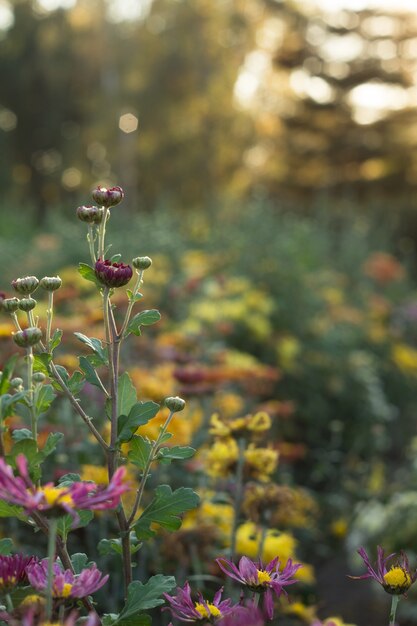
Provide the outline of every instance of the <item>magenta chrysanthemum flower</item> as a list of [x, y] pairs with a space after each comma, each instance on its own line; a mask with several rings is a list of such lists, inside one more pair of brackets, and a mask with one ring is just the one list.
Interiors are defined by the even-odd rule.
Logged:
[[232, 612], [231, 612], [219, 621], [217, 626], [264, 626], [265, 622], [261, 611], [256, 607], [239, 605], [234, 607]]
[[[95, 564], [88, 568], [81, 571], [77, 576], [69, 570], [63, 570], [56, 561], [53, 565], [53, 582], [52, 593], [54, 598], [64, 599], [69, 598], [84, 598], [92, 594], [102, 587], [107, 581], [109, 577], [108, 575], [103, 576]], [[44, 559], [40, 562], [34, 563], [27, 567], [27, 573], [29, 581], [33, 588], [40, 592], [46, 592], [48, 581], [48, 559]]]
[[68, 513], [77, 521], [76, 509], [101, 510], [114, 508], [118, 506], [122, 494], [129, 489], [129, 485], [123, 480], [125, 475], [125, 468], [119, 468], [115, 473], [107, 486], [99, 486], [95, 483], [85, 482], [76, 482], [67, 487], [54, 486], [51, 482], [40, 488], [33, 484], [29, 476], [26, 456], [21, 454], [16, 457], [16, 464], [20, 476], [14, 476], [12, 467], [6, 464], [4, 460], [0, 458], [0, 499], [12, 504], [22, 506], [29, 515], [35, 511], [55, 511], [62, 515]]
[[[385, 557], [383, 547], [377, 546], [377, 561], [375, 566], [372, 565], [365, 549], [362, 546], [358, 551], [368, 569], [367, 573], [360, 576], [350, 576], [350, 578], [357, 579], [366, 579], [371, 578], [379, 582], [386, 592], [392, 595], [398, 595], [405, 594], [417, 578], [417, 570], [411, 570], [407, 555], [402, 551], [399, 556], [393, 553]], [[389, 561], [393, 562], [388, 570]]]
[[104, 260], [100, 258], [95, 262], [95, 274], [98, 280], [104, 285], [110, 288], [117, 288], [126, 285], [132, 277], [133, 273], [131, 266], [123, 263], [112, 263], [109, 259]]
[[218, 590], [213, 599], [213, 602], [207, 602], [199, 592], [195, 603], [191, 597], [191, 588], [187, 581], [183, 588], [177, 587], [177, 596], [171, 596], [165, 592], [164, 596], [170, 605], [169, 609], [174, 617], [181, 621], [190, 623], [204, 620], [204, 623], [216, 623], [221, 619], [230, 613], [234, 609], [231, 605], [231, 599], [221, 601], [221, 597], [223, 589]]
[[293, 563], [291, 559], [288, 560], [284, 568], [280, 571], [280, 562], [278, 556], [265, 566], [260, 562], [256, 563], [244, 556], [240, 559], [238, 567], [231, 561], [224, 558], [218, 558], [216, 561], [223, 572], [228, 576], [257, 593], [263, 593], [263, 604], [266, 616], [272, 620], [274, 611], [273, 598], [273, 592], [279, 597], [283, 593], [287, 595], [285, 587], [298, 582], [293, 577], [302, 564]]
[[33, 556], [27, 557], [17, 554], [18, 555], [6, 556], [0, 556], [0, 593], [4, 594], [9, 593], [20, 583], [24, 582], [26, 579], [26, 567], [33, 561]]

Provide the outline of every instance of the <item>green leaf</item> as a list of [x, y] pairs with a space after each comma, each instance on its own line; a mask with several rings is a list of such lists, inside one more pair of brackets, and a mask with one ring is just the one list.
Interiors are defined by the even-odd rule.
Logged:
[[107, 364], [108, 362], [107, 351], [103, 348], [101, 340], [94, 338], [90, 338], [83, 334], [78, 332], [74, 332], [74, 335], [83, 343], [92, 349], [92, 350], [100, 359], [103, 364]]
[[143, 298], [143, 294], [139, 292], [137, 292], [134, 296], [133, 293], [130, 289], [127, 289], [127, 293], [126, 291], [129, 301], [130, 302], [135, 303], [139, 301], [139, 300]]
[[128, 372], [124, 372], [119, 378], [118, 383], [118, 416], [123, 415], [129, 415], [130, 411], [137, 401], [137, 394], [136, 389], [133, 384], [129, 375]]
[[[98, 545], [98, 550], [100, 555], [103, 556], [112, 554], [116, 553], [117, 555], [122, 556], [123, 552], [122, 544], [121, 539], [102, 539]], [[130, 548], [131, 554], [136, 553], [141, 547], [143, 543], [137, 543], [136, 537], [134, 537], [135, 544], [131, 543]]]
[[34, 355], [34, 372], [41, 372], [47, 376], [49, 375], [49, 365], [52, 358], [51, 354], [44, 352], [39, 354]]
[[68, 382], [68, 387], [73, 395], [76, 396], [79, 394], [82, 389], [84, 385], [85, 381], [83, 374], [79, 371], [75, 370]]
[[18, 402], [26, 397], [26, 391], [22, 391], [12, 394], [3, 394], [0, 398], [0, 417], [3, 419], [7, 417], [13, 413], [13, 410], [17, 411], [17, 407], [15, 406]]
[[12, 431], [12, 438], [14, 441], [18, 441], [26, 439], [32, 439], [32, 433], [29, 429], [23, 428], [21, 429], [17, 429]]
[[90, 357], [80, 356], [79, 359], [79, 364], [81, 369], [85, 376], [86, 381], [95, 386], [102, 389], [99, 378], [94, 368], [91, 364], [89, 358]]
[[134, 404], [130, 410], [128, 415], [120, 415], [118, 422], [118, 442], [126, 442], [130, 440], [139, 426], [146, 424], [159, 412], [160, 407], [157, 403], [150, 401], [146, 402], [139, 402]]
[[77, 512], [79, 518], [78, 522], [73, 526], [74, 520], [69, 514], [64, 516], [59, 519], [57, 527], [58, 533], [62, 537], [66, 540], [69, 532], [79, 528], [87, 526], [90, 523], [94, 516], [93, 512], [89, 510], [81, 510]]
[[144, 325], [146, 326], [151, 325], [159, 321], [161, 318], [159, 311], [155, 309], [145, 310], [138, 313], [132, 318], [128, 325], [126, 330], [126, 334], [132, 333], [138, 336], [141, 334], [140, 327]]
[[10, 454], [6, 458], [10, 465], [15, 468], [15, 464], [16, 458], [19, 454], [23, 454], [27, 458], [29, 471], [33, 480], [35, 481], [39, 480], [41, 474], [39, 464], [42, 458], [42, 454], [38, 451], [37, 442], [31, 438], [25, 438], [18, 441], [14, 444]]
[[9, 538], [2, 538], [4, 539], [0, 539], [0, 555], [6, 556], [10, 555], [13, 549], [13, 540]]
[[0, 375], [0, 395], [5, 393], [9, 388], [9, 382], [12, 376], [15, 365], [18, 358], [17, 353], [7, 360], [3, 367], [2, 371]]
[[47, 440], [44, 446], [40, 452], [43, 460], [48, 456], [54, 452], [58, 444], [64, 437], [63, 433], [59, 432], [55, 432], [53, 433], [49, 433]]
[[61, 342], [62, 337], [63, 335], [63, 331], [59, 329], [56, 329], [51, 339], [50, 347], [50, 351], [52, 352], [58, 347]]
[[95, 272], [93, 268], [87, 264], [83, 263], [79, 263], [78, 270], [79, 274], [84, 278], [89, 281], [92, 282], [101, 289], [103, 286], [96, 277]]
[[119, 253], [115, 254], [110, 258], [111, 263], [118, 263], [122, 257], [123, 256]]
[[53, 401], [56, 397], [56, 393], [55, 393], [52, 385], [46, 384], [41, 387], [36, 394], [35, 399], [35, 410], [38, 415], [48, 410]]
[[157, 459], [164, 463], [164, 462], [169, 463], [173, 460], [182, 460], [187, 459], [193, 457], [196, 452], [194, 448], [187, 446], [175, 446], [171, 447], [160, 448]]
[[68, 473], [64, 475], [58, 480], [59, 487], [60, 486], [64, 487], [68, 487], [70, 486], [75, 482], [81, 482], [81, 478], [79, 474], [73, 473]]
[[[68, 386], [69, 380], [70, 379], [69, 374], [65, 367], [64, 367], [60, 365], [55, 365], [55, 367], [58, 373], [62, 379], [66, 386]], [[61, 386], [56, 380], [52, 379], [51, 382], [55, 390], [59, 391], [63, 391]]]
[[185, 512], [194, 508], [199, 504], [199, 497], [192, 489], [183, 487], [177, 489], [173, 492], [168, 485], [160, 485], [155, 491], [154, 497], [150, 503], [146, 508], [134, 526], [136, 534], [139, 540], [150, 538], [156, 534], [149, 528], [153, 522], [168, 530], [177, 530], [181, 525], [182, 521], [180, 515]]
[[128, 592], [126, 602], [115, 623], [120, 624], [134, 617], [137, 618], [141, 612], [164, 604], [163, 594], [172, 590], [176, 584], [175, 578], [171, 576], [157, 575], [152, 577], [144, 584], [139, 581], [131, 582], [128, 588]]
[[9, 504], [3, 501], [0, 501], [0, 517], [9, 517], [21, 519], [26, 519], [27, 517], [24, 512], [22, 508], [15, 505]]
[[135, 615], [134, 617], [125, 619], [119, 621], [119, 616], [116, 614], [105, 614], [102, 620], [103, 626], [112, 626], [117, 623], [118, 626], [150, 626], [152, 621], [150, 616], [146, 614]]
[[134, 464], [142, 470], [144, 469], [151, 453], [152, 445], [150, 441], [140, 436], [135, 435], [132, 439], [130, 443], [130, 450], [128, 454], [128, 459]]
[[76, 553], [71, 556], [71, 562], [74, 569], [75, 574], [78, 574], [84, 569], [91, 566], [93, 563], [92, 561], [88, 562], [88, 558], [86, 554], [84, 553]]

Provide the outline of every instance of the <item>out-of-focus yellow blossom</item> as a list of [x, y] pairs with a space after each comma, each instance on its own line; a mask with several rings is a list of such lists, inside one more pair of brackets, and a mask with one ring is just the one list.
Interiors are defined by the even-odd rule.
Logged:
[[59, 356], [57, 363], [58, 364], [70, 370], [74, 370], [78, 368], [79, 367], [79, 363], [78, 359], [75, 355], [70, 353], [66, 353]]
[[185, 272], [188, 277], [199, 278], [203, 277], [209, 273], [209, 271], [213, 269], [213, 256], [207, 254], [200, 250], [188, 250], [183, 253], [181, 260], [181, 269]]
[[234, 512], [232, 505], [225, 503], [217, 503], [203, 499], [199, 507], [186, 513], [183, 518], [182, 526], [182, 530], [187, 530], [204, 527], [211, 526], [215, 528], [217, 539], [223, 547], [229, 546], [231, 530], [233, 524]]
[[[81, 466], [80, 475], [82, 481], [92, 481], [98, 484], [103, 484], [107, 485], [109, 481], [107, 467], [85, 464]], [[125, 482], [129, 482], [132, 488], [121, 496], [122, 502], [125, 508], [129, 511], [132, 509], [135, 501], [136, 493], [136, 487], [137, 487], [135, 474], [128, 466], [124, 479]], [[136, 518], [141, 514], [141, 510], [136, 513]], [[100, 515], [99, 511], [95, 514]]]
[[330, 526], [330, 530], [333, 536], [342, 539], [345, 537], [348, 531], [348, 524], [345, 518], [340, 518], [334, 521], [333, 521], [331, 525]]
[[303, 564], [302, 568], [299, 569], [293, 576], [299, 581], [310, 585], [315, 583], [315, 578], [314, 569], [311, 565], [307, 564]]
[[284, 370], [288, 371], [292, 371], [294, 368], [301, 351], [301, 344], [297, 338], [293, 336], [286, 336], [279, 339], [277, 346], [278, 363]]
[[340, 289], [336, 287], [325, 287], [321, 292], [321, 294], [326, 303], [333, 305], [338, 305], [342, 304], [345, 300], [345, 296], [344, 292]]
[[308, 606], [302, 603], [303, 602], [295, 602], [287, 603], [283, 605], [283, 609], [285, 613], [299, 617], [302, 620], [308, 623], [310, 623], [317, 619], [316, 614], [316, 606]]
[[413, 375], [417, 375], [417, 350], [405, 344], [399, 343], [393, 346], [392, 353], [392, 358], [394, 362], [398, 367], [402, 371], [407, 374]]
[[[175, 415], [170, 424], [169, 428], [169, 432], [173, 434], [172, 439], [168, 440], [166, 445], [187, 445], [191, 442], [194, 426], [192, 419], [187, 419], [184, 411], [177, 415]], [[152, 440], [156, 440], [160, 431], [160, 429], [164, 424], [169, 413], [168, 409], [164, 408], [153, 418], [146, 424], [138, 428], [136, 434], [146, 437]]]
[[[275, 530], [269, 529], [266, 533], [261, 558], [265, 562], [269, 562], [278, 556], [283, 567], [289, 558], [294, 558], [297, 542], [295, 538], [289, 533], [279, 533]], [[258, 558], [258, 554], [262, 539], [262, 531], [254, 524], [250, 522], [246, 522], [238, 527], [236, 535], [236, 549], [239, 554], [248, 556], [253, 559]]]
[[271, 420], [268, 414], [264, 412], [258, 412], [256, 414], [225, 421], [216, 413], [211, 416], [209, 433], [219, 437], [227, 437], [234, 434], [237, 436], [244, 434], [245, 431], [256, 433], [264, 432], [270, 429], [271, 425]]
[[257, 448], [254, 444], [250, 444], [245, 452], [245, 462], [250, 466], [251, 472], [255, 478], [261, 481], [268, 481], [271, 475], [275, 470], [278, 464], [279, 452], [270, 448]]
[[367, 331], [368, 336], [370, 340], [374, 343], [381, 343], [387, 340], [388, 336], [388, 328], [383, 323], [375, 322], [370, 324]]
[[161, 401], [161, 399], [175, 394], [176, 383], [173, 376], [174, 364], [167, 364], [154, 366], [150, 372], [149, 369], [136, 367], [129, 370], [133, 383], [140, 391], [142, 397], [157, 401]]
[[322, 622], [322, 626], [355, 626], [354, 624], [350, 624], [346, 623], [339, 617], [330, 617], [326, 619]]
[[226, 477], [231, 467], [235, 464], [239, 455], [239, 449], [236, 440], [230, 437], [215, 441], [207, 452], [206, 459], [206, 470], [209, 476], [214, 477]]
[[368, 488], [370, 492], [374, 495], [381, 493], [384, 489], [386, 484], [385, 477], [385, 465], [381, 462], [375, 462], [372, 466], [370, 475], [368, 481]]
[[0, 326], [0, 338], [4, 337], [9, 338], [10, 338], [12, 333], [15, 329], [15, 328], [14, 324], [8, 323], [1, 323]]
[[237, 394], [229, 392], [218, 392], [215, 396], [214, 401], [214, 405], [218, 410], [225, 418], [229, 418], [243, 411], [244, 406], [244, 402], [242, 398]]

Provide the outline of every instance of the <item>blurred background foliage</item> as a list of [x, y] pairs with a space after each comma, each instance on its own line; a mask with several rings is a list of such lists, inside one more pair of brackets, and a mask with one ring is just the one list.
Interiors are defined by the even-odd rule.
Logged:
[[[75, 219], [75, 206], [89, 202], [89, 191], [96, 184], [119, 184], [126, 190], [126, 202], [112, 211], [111, 234], [114, 252], [122, 252], [124, 260], [147, 253], [155, 260], [147, 282], [146, 307], [157, 306], [163, 313], [162, 327], [142, 349], [126, 354], [144, 396], [158, 400], [171, 393], [185, 393], [195, 418], [179, 434], [182, 442], [206, 443], [210, 412], [267, 410], [273, 418], [273, 446], [281, 454], [275, 481], [294, 489], [301, 485], [317, 505], [315, 524], [281, 525], [278, 530], [292, 532], [300, 543], [300, 557], [314, 565], [319, 594], [303, 593], [307, 608], [316, 603], [322, 618], [332, 609], [349, 620], [370, 625], [368, 597], [352, 596], [354, 583], [346, 583], [347, 557], [359, 544], [416, 551], [417, 331], [415, 244], [417, 237], [415, 190], [417, 175], [417, 16], [408, 0], [380, 4], [364, 0], [79, 0], [0, 0], [0, 237], [1, 289], [10, 293], [9, 280], [20, 275], [61, 273], [65, 288], [57, 319], [71, 345], [71, 332], [96, 325], [101, 313], [71, 266], [87, 259], [83, 225]], [[1, 361], [12, 351], [9, 322], [3, 315], [0, 325]], [[182, 385], [189, 369], [209, 385], [204, 390]], [[248, 367], [250, 382], [233, 379], [239, 369]], [[71, 433], [73, 416], [63, 409], [60, 415]], [[410, 623], [416, 623], [416, 602], [408, 603]], [[70, 370], [78, 364], [64, 353], [61, 360]], [[80, 442], [80, 465], [88, 457]], [[204, 485], [204, 458], [198, 480]]]

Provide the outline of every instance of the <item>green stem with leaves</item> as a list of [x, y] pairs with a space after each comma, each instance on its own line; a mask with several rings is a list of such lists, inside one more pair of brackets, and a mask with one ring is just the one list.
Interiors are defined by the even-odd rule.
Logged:
[[33, 366], [34, 362], [33, 349], [30, 345], [27, 349], [26, 359], [27, 371], [27, 387], [29, 408], [31, 417], [31, 424], [32, 438], [37, 442], [37, 417], [36, 410], [34, 404], [33, 374]]
[[135, 304], [135, 299], [139, 291], [143, 279], [144, 269], [137, 272], [138, 276], [133, 290], [131, 298], [129, 299], [129, 303], [127, 308], [125, 318], [120, 331], [119, 336], [120, 340], [123, 340], [124, 334], [128, 325], [134, 304]]
[[51, 333], [52, 328], [53, 312], [53, 291], [48, 291], [48, 304], [47, 313], [46, 336], [46, 345], [48, 352], [50, 351]]
[[393, 595], [392, 598], [390, 613], [389, 622], [389, 626], [395, 626], [396, 621], [396, 613], [398, 604], [400, 599], [400, 595]]

